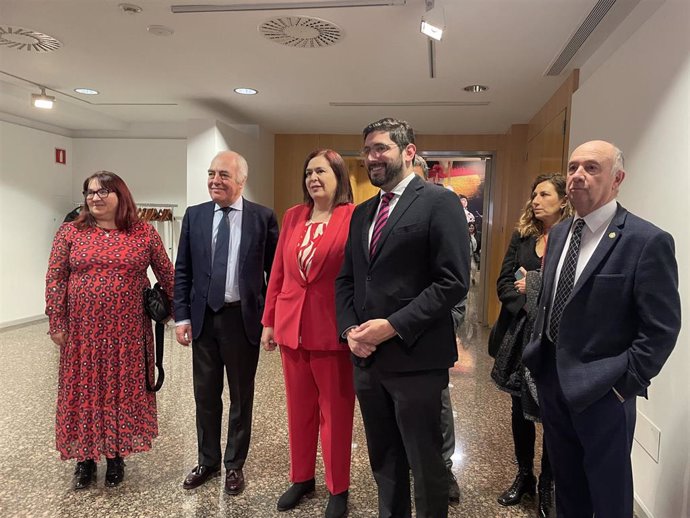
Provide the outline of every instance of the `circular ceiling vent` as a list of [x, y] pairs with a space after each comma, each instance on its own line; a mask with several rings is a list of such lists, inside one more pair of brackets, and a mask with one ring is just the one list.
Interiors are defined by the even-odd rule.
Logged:
[[259, 31], [269, 40], [289, 47], [314, 48], [330, 46], [336, 43], [341, 39], [343, 34], [341, 29], [333, 23], [316, 18], [299, 16], [301, 17], [279, 17], [270, 19], [259, 26]]
[[0, 26], [0, 45], [19, 50], [33, 51], [38, 52], [49, 52], [57, 50], [62, 46], [61, 42], [51, 36], [35, 31], [18, 27]]

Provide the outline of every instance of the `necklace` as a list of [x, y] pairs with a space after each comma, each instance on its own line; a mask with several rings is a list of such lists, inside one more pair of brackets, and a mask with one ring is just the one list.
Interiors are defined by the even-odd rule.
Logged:
[[114, 228], [106, 228], [96, 224], [96, 228], [102, 230], [106, 237], [109, 237], [111, 232], [118, 229]]

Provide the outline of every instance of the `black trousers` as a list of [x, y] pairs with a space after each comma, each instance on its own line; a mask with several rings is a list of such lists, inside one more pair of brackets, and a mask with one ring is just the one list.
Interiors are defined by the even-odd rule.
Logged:
[[597, 518], [631, 518], [633, 514], [633, 490], [632, 469], [630, 456], [636, 417], [636, 400], [632, 398], [621, 403], [613, 392], [609, 392], [582, 412], [577, 413], [570, 409], [561, 388], [556, 368], [555, 354], [544, 354], [544, 368], [536, 381], [546, 441], [554, 477], [558, 518], [592, 518], [593, 513]]
[[216, 312], [207, 307], [201, 336], [192, 343], [193, 359], [193, 380], [195, 401], [199, 464], [215, 467], [221, 464], [221, 429], [223, 413], [222, 395], [225, 375], [227, 375], [231, 403], [226, 446], [222, 459], [226, 469], [242, 468], [247, 457], [250, 442], [254, 391], [254, 381], [259, 355], [259, 348], [250, 344], [245, 333], [240, 306], [224, 307]]
[[[533, 471], [535, 449], [535, 441], [536, 435], [534, 422], [527, 419], [524, 416], [521, 399], [519, 396], [511, 396], [512, 402], [511, 420], [515, 454], [520, 470]], [[547, 450], [545, 439], [543, 439], [541, 463], [541, 469], [539, 479], [541, 484], [549, 484], [552, 480], [552, 473]]]
[[403, 373], [393, 373], [380, 370], [375, 362], [367, 368], [354, 367], [354, 383], [363, 419], [371, 467], [378, 487], [379, 518], [411, 518], [410, 469], [414, 479], [416, 518], [448, 518], [448, 484], [445, 464], [442, 455], [441, 408], [441, 391], [448, 386], [448, 369]]

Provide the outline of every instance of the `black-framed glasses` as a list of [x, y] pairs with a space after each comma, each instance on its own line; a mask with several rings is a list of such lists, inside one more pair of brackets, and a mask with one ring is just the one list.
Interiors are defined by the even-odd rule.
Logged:
[[394, 143], [389, 145], [389, 144], [378, 143], [371, 146], [371, 147], [367, 146], [361, 149], [360, 154], [364, 159], [370, 155], [379, 156], [385, 153], [391, 149], [398, 146]]
[[112, 191], [106, 188], [100, 188], [100, 189], [93, 191], [95, 190], [90, 190], [90, 189], [83, 192], [84, 197], [87, 199], [93, 199], [93, 197], [97, 194], [100, 199], [104, 199], [108, 197], [108, 196]]

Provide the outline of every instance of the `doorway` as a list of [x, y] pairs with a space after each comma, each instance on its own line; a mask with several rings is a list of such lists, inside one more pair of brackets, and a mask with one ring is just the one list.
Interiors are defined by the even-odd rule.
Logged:
[[[467, 224], [474, 223], [475, 244], [473, 252], [471, 290], [472, 296], [468, 298], [468, 314], [475, 315], [477, 325], [486, 325], [488, 321], [488, 305], [489, 295], [486, 283], [486, 268], [482, 268], [482, 264], [488, 264], [486, 260], [491, 250], [490, 236], [491, 216], [490, 190], [494, 159], [494, 154], [489, 152], [432, 151], [418, 153], [426, 160], [429, 167], [429, 181], [443, 186], [466, 198], [467, 202], [465, 209]], [[360, 204], [378, 193], [379, 189], [371, 184], [362, 159], [352, 153], [345, 152], [343, 156], [348, 168], [355, 204]]]

